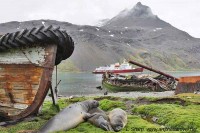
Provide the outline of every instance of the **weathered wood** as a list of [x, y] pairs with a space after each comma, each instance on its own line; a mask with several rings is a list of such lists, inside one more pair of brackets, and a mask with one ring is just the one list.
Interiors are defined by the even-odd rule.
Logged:
[[30, 63], [32, 64], [43, 65], [41, 64], [45, 62], [45, 57], [46, 55], [45, 53], [45, 49], [46, 48], [42, 47], [36, 46], [38, 47], [34, 47], [23, 49], [12, 49], [8, 51], [4, 52], [1, 52], [0, 55], [1, 59], [0, 57], [0, 64], [30, 64]]
[[12, 33], [4, 34], [0, 39], [0, 112], [5, 112], [7, 113], [6, 117], [2, 116], [1, 118], [8, 118], [12, 120], [20, 119], [33, 114], [37, 112], [43, 101], [49, 89], [52, 78], [52, 74], [54, 66], [59, 64], [63, 60], [69, 58], [72, 54], [74, 50], [74, 43], [71, 37], [64, 31], [59, 29], [52, 26], [46, 27], [42, 26], [37, 28], [33, 27], [32, 29], [26, 29]]
[[7, 111], [9, 119], [16, 119], [24, 117], [29, 115], [35, 112], [39, 107], [42, 103], [48, 91], [48, 82], [51, 81], [53, 69], [54, 66], [57, 47], [56, 45], [49, 45], [45, 47], [38, 47], [23, 49], [23, 51], [19, 49], [14, 50], [7, 52], [0, 53], [0, 55], [4, 58], [0, 58], [0, 111], [2, 112]]
[[[38, 71], [38, 67], [37, 69], [34, 65], [20, 65], [18, 64], [17, 66], [12, 64], [9, 64], [1, 66], [1, 64], [0, 63], [0, 67], [5, 69], [1, 69], [0, 72], [0, 82], [1, 86], [0, 90], [0, 95], [3, 95], [9, 99], [10, 99], [9, 93], [10, 94], [11, 94], [13, 98], [13, 101], [17, 103], [18, 102], [27, 101], [25, 102], [30, 101], [31, 104], [33, 100], [39, 86], [43, 70], [42, 69], [44, 68], [40, 68], [40, 77], [38, 72], [36, 72], [38, 76], [33, 75], [35, 74], [34, 68], [37, 71]], [[32, 75], [26, 73], [28, 72], [32, 72]], [[4, 96], [0, 97], [0, 101], [1, 101], [3, 97]], [[33, 83], [36, 86], [32, 86]], [[20, 72], [23, 71], [23, 74]], [[15, 73], [10, 73], [10, 72], [14, 72]], [[20, 68], [22, 67], [23, 69]], [[22, 71], [18, 71], [19, 70], [20, 70]], [[19, 74], [17, 73], [19, 72]]]
[[199, 92], [200, 90], [200, 76], [190, 76], [186, 77], [180, 77], [179, 80], [175, 93], [175, 94], [184, 93], [192, 93]]

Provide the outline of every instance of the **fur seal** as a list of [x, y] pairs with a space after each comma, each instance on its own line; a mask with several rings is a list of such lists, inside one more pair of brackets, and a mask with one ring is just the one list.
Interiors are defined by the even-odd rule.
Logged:
[[96, 126], [97, 127], [98, 127], [106, 131], [113, 131], [111, 126], [109, 122], [109, 119], [105, 112], [99, 108], [93, 108], [93, 109], [89, 111], [89, 113], [95, 115], [93, 116], [87, 120], [88, 122]]
[[116, 108], [109, 112], [109, 115], [108, 115], [110, 123], [114, 131], [118, 132], [119, 131], [123, 129], [127, 123], [127, 113], [123, 110], [119, 108]]
[[47, 122], [39, 131], [39, 133], [49, 133], [57, 131], [61, 131], [65, 130], [65, 131], [75, 127], [79, 124], [83, 122], [94, 115], [88, 113], [91, 109], [96, 108], [100, 105], [99, 104], [98, 101], [94, 100], [85, 100], [87, 101], [79, 102], [70, 105], [61, 111]]

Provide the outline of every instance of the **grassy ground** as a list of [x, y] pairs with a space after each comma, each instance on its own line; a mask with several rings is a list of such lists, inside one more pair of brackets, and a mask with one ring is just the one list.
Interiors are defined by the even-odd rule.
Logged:
[[[156, 98], [148, 97], [135, 99], [114, 97], [107, 96], [105, 97], [93, 97], [89, 99], [94, 99], [100, 101], [100, 108], [106, 111], [109, 111], [113, 109], [118, 107], [123, 109], [128, 112], [128, 123], [124, 129], [120, 132], [131, 133], [146, 133], [150, 132], [155, 133], [199, 133], [200, 131], [200, 95], [194, 94], [182, 94], [174, 97], [166, 98]], [[59, 108], [62, 109], [69, 105], [69, 104], [85, 100], [90, 98], [81, 97], [80, 98], [68, 99], [60, 99], [58, 102], [58, 106], [53, 106], [50, 101], [45, 101], [43, 107], [42, 112], [32, 120], [20, 122], [18, 124], [5, 127], [0, 127], [0, 133], [19, 133], [34, 132], [38, 130], [44, 123], [57, 113], [59, 112]], [[73, 133], [80, 133], [78, 132], [87, 133], [93, 133], [106, 132], [101, 129], [97, 128], [89, 123], [87, 122], [81, 124], [75, 128], [66, 132]]]

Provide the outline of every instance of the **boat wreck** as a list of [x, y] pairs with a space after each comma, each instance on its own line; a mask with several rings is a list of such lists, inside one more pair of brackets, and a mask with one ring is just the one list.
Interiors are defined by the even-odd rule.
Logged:
[[27, 117], [38, 112], [39, 108], [43, 102], [48, 92], [49, 88], [51, 88], [52, 73], [54, 69], [54, 66], [59, 64], [63, 60], [69, 58], [72, 54], [74, 50], [74, 43], [71, 37], [63, 30], [59, 28], [55, 28], [51, 26], [47, 27], [42, 26], [38, 28], [26, 29], [12, 33], [8, 33], [4, 35], [0, 38], [0, 119], [9, 120], [15, 120]]
[[110, 90], [115, 92], [122, 91], [166, 91], [175, 90], [176, 88], [177, 83], [178, 79], [170, 75], [159, 71], [148, 67], [133, 61], [129, 61], [129, 63], [139, 66], [143, 68], [154, 72], [160, 75], [153, 77], [150, 75], [138, 75], [140, 76], [133, 75], [125, 76], [117, 74], [109, 73], [104, 74], [103, 77], [102, 83], [104, 87]]
[[135, 75], [125, 76], [117, 74], [109, 73], [107, 73], [103, 75], [102, 85], [106, 88], [114, 92], [123, 91], [169, 91], [174, 90], [175, 94], [186, 93], [193, 93], [198, 94], [200, 91], [200, 76], [188, 76], [176, 78], [171, 75], [165, 73], [160, 71], [141, 64], [134, 61], [129, 61], [129, 63], [133, 64], [147, 70], [157, 73], [158, 75], [153, 77], [150, 75], [141, 75], [137, 76]]
[[149, 70], [164, 76], [171, 79], [172, 80], [176, 80], [176, 82], [175, 86], [176, 86], [175, 90], [175, 94], [186, 93], [196, 93], [200, 91], [200, 76], [187, 76], [176, 78], [170, 75], [165, 73], [151, 68], [138, 63], [133, 61], [129, 61], [129, 63], [142, 67], [145, 69]]
[[154, 77], [153, 77], [150, 75], [141, 75], [137, 76], [135, 75], [123, 76], [123, 75], [107, 73], [108, 74], [104, 74], [102, 83], [104, 87], [114, 92], [133, 91], [155, 91], [159, 92], [162, 91], [166, 91], [175, 90], [177, 82], [175, 80], [168, 78], [164, 77], [166, 76], [161, 75]]

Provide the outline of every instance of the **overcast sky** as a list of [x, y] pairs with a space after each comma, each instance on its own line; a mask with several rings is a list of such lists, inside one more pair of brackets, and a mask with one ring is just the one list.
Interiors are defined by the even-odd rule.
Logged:
[[[75, 24], [88, 25], [92, 25], [97, 24], [97, 21], [102, 19], [111, 18], [118, 14], [122, 10], [126, 8], [131, 9], [139, 0], [0, 0], [0, 23], [11, 21], [24, 21], [38, 19], [52, 19], [62, 21], [66, 21]], [[192, 36], [200, 38], [200, 0], [140, 0], [143, 4], [149, 6], [152, 10], [153, 13], [163, 20], [169, 23], [178, 28], [187, 32]]]

